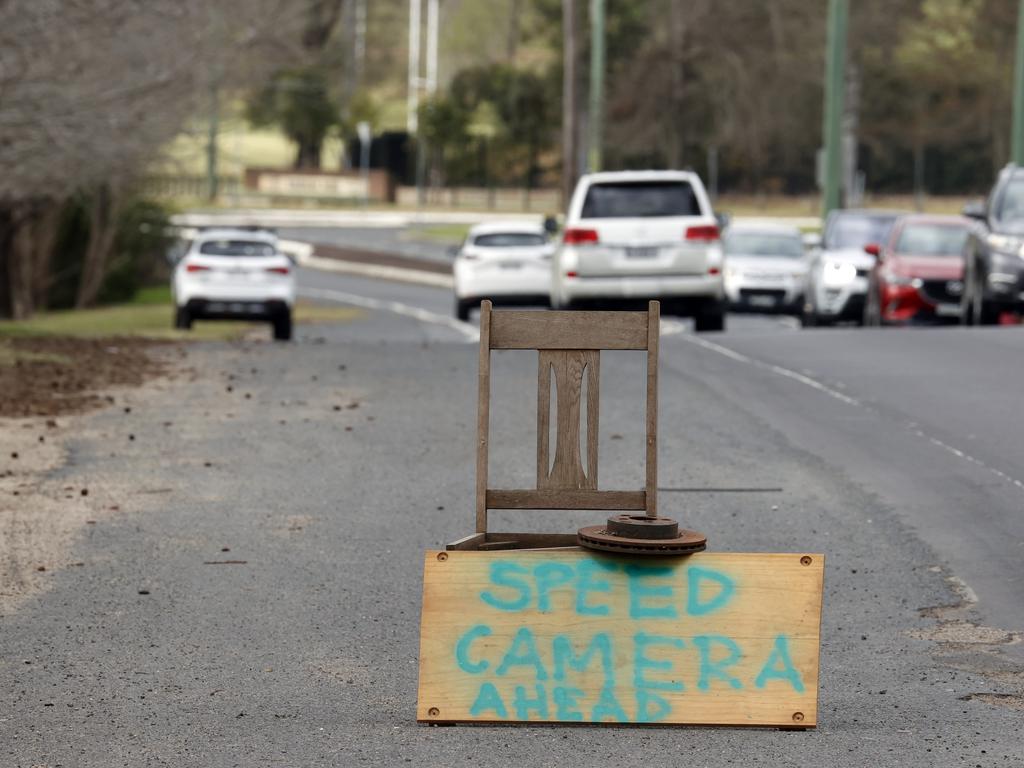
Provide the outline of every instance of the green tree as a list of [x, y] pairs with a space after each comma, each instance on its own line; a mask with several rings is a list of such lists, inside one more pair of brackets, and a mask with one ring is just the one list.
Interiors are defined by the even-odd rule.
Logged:
[[440, 184], [444, 186], [447, 176], [447, 162], [450, 156], [459, 152], [460, 148], [465, 146], [467, 140], [468, 114], [447, 95], [436, 95], [420, 104], [418, 115], [418, 122], [420, 135], [430, 153], [433, 175], [437, 177]]
[[524, 183], [532, 187], [540, 173], [539, 162], [540, 154], [551, 146], [557, 130], [557, 101], [549, 80], [532, 71], [503, 64], [492, 64], [463, 70], [453, 78], [449, 88], [450, 98], [456, 109], [466, 116], [467, 126], [473, 122], [472, 116], [484, 114], [481, 110], [492, 113], [487, 122], [495, 127], [494, 133], [486, 136], [477, 130], [478, 153], [487, 152], [492, 156], [490, 166], [496, 169], [495, 180], [505, 183]]
[[328, 134], [339, 122], [339, 109], [329, 92], [324, 72], [315, 66], [284, 70], [275, 74], [248, 102], [247, 117], [254, 125], [261, 126], [276, 125], [296, 144], [297, 150], [294, 164], [295, 168], [319, 168], [323, 143]]

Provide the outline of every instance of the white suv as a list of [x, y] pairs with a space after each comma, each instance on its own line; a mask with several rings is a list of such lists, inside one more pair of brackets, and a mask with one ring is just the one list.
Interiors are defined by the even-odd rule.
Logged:
[[556, 308], [571, 308], [585, 304], [640, 303], [659, 298], [665, 312], [695, 317], [696, 331], [723, 331], [726, 307], [723, 280], [723, 255], [718, 224], [700, 178], [695, 173], [677, 171], [601, 172], [580, 178], [569, 206], [562, 246], [553, 260], [552, 305]]
[[211, 229], [199, 233], [191, 242], [185, 254], [176, 264], [172, 278], [172, 291], [176, 308], [175, 328], [189, 329], [195, 319], [215, 319], [263, 320], [272, 323], [275, 340], [290, 340], [292, 335], [292, 310], [295, 299], [294, 266], [290, 258], [280, 252], [276, 236], [270, 232], [239, 229]]

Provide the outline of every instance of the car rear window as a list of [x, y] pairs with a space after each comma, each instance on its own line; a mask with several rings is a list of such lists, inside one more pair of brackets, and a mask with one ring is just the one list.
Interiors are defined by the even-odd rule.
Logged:
[[777, 257], [799, 258], [804, 255], [803, 242], [800, 236], [773, 233], [755, 232], [743, 232], [734, 230], [727, 233], [724, 242], [726, 255], [735, 255]]
[[869, 244], [875, 243], [880, 244], [886, 240], [897, 216], [872, 216], [855, 214], [853, 215], [840, 215], [835, 218], [829, 228], [826, 238], [826, 248], [831, 250], [840, 249], [860, 249]]
[[669, 217], [702, 215], [699, 202], [691, 185], [685, 181], [665, 181], [661, 182], [622, 182], [593, 184], [588, 189], [582, 209], [581, 218]]
[[968, 231], [966, 227], [946, 225], [907, 224], [901, 231], [896, 249], [899, 253], [934, 256], [959, 256], [962, 252], [967, 239]]
[[473, 240], [474, 245], [486, 247], [516, 247], [539, 246], [547, 244], [547, 238], [540, 234], [516, 232], [492, 233], [478, 235]]
[[201, 243], [199, 249], [200, 253], [206, 255], [251, 257], [272, 256], [277, 252], [272, 244], [263, 241], [231, 240], [208, 240]]

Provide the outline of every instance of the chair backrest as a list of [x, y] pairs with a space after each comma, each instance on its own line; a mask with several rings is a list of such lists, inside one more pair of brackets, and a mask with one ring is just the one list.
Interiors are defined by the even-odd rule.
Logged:
[[[488, 509], [579, 509], [641, 511], [652, 517], [657, 515], [657, 377], [660, 310], [658, 301], [651, 301], [647, 312], [574, 311], [570, 312], [493, 311], [490, 300], [481, 303], [479, 359], [476, 492], [476, 533], [487, 534]], [[537, 476], [535, 489], [499, 490], [488, 487], [488, 460], [490, 393], [490, 352], [496, 349], [538, 349]], [[646, 478], [643, 490], [598, 490], [599, 387], [601, 350], [646, 350]], [[552, 379], [555, 384], [555, 446], [550, 445]], [[586, 452], [581, 450], [581, 426], [586, 418]]]

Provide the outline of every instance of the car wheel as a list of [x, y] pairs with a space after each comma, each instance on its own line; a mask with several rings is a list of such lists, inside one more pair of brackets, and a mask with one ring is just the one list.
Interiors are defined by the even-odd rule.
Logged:
[[977, 326], [988, 325], [995, 325], [998, 321], [998, 316], [992, 307], [986, 305], [984, 301], [984, 294], [982, 285], [980, 281], [976, 281], [974, 287], [972, 303], [972, 324]]
[[695, 331], [699, 333], [708, 332], [719, 332], [725, 330], [725, 303], [721, 301], [715, 301], [707, 304], [701, 307], [695, 317]]
[[972, 290], [970, 286], [966, 284], [961, 297], [960, 312], [959, 321], [962, 326], [970, 326], [974, 325], [974, 316], [972, 296]]
[[800, 313], [800, 323], [803, 328], [812, 328], [819, 325], [819, 319], [815, 307], [808, 302], [805, 302]]
[[174, 325], [175, 328], [181, 330], [190, 330], [192, 325], [192, 315], [186, 307], [178, 307], [175, 314]]
[[880, 327], [882, 324], [881, 311], [879, 298], [876, 291], [870, 290], [866, 299], [865, 308], [863, 315], [863, 324], [869, 327]]
[[470, 310], [472, 306], [472, 302], [463, 300], [456, 299], [454, 312], [457, 319], [464, 322], [468, 322], [469, 318]]
[[293, 332], [292, 329], [292, 317], [290, 309], [275, 317], [273, 321], [273, 339], [280, 341], [288, 341], [292, 339]]

